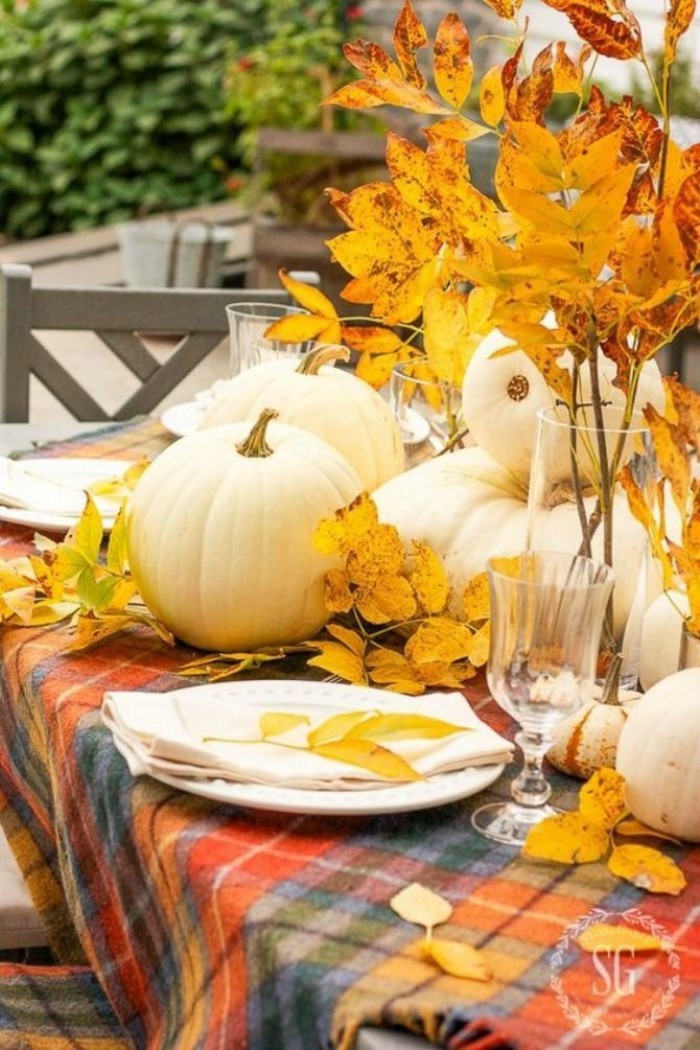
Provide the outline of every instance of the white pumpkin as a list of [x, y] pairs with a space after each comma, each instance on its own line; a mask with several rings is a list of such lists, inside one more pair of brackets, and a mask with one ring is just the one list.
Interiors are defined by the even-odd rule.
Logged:
[[679, 663], [683, 623], [689, 612], [687, 595], [674, 590], [671, 594], [663, 592], [652, 601], [645, 612], [642, 623], [639, 679], [641, 687], [646, 691], [662, 679], [667, 677], [679, 669]]
[[[452, 611], [459, 616], [463, 587], [472, 577], [485, 570], [488, 558], [497, 555], [508, 556], [522, 551], [527, 543], [528, 522], [527, 491], [524, 485], [480, 448], [470, 447], [430, 460], [388, 481], [373, 493], [380, 519], [397, 527], [404, 540], [421, 539], [429, 543], [443, 558], [453, 590]], [[614, 595], [615, 633], [621, 635], [634, 603], [638, 602], [640, 574], [646, 571], [639, 563], [638, 552], [645, 535], [642, 527], [631, 515], [625, 494], [615, 496], [614, 527], [614, 558], [616, 566], [616, 585]], [[580, 529], [576, 508], [572, 503], [564, 503], [550, 510], [542, 510], [537, 518], [538, 546], [542, 549], [576, 551], [579, 545]], [[599, 528], [593, 540], [593, 557], [602, 558], [602, 532]]]
[[235, 421], [256, 420], [263, 408], [276, 409], [280, 421], [307, 429], [329, 443], [345, 456], [356, 471], [364, 489], [371, 491], [384, 481], [402, 471], [405, 465], [404, 451], [398, 426], [386, 401], [365, 381], [338, 368], [321, 368], [324, 363], [347, 355], [348, 351], [341, 347], [323, 347], [308, 353], [296, 367], [284, 360], [266, 362], [244, 371], [231, 380], [225, 393], [208, 408], [199, 425], [203, 429]]
[[253, 427], [243, 422], [196, 433], [181, 439], [158, 456], [139, 479], [130, 503], [127, 533], [128, 559], [139, 591], [148, 608], [182, 641], [209, 651], [250, 651], [262, 646], [291, 643], [312, 637], [328, 619], [324, 603], [323, 574], [338, 562], [315, 551], [311, 538], [319, 521], [354, 499], [362, 488], [354, 470], [336, 450], [307, 431], [270, 421], [271, 413], [264, 413]]
[[641, 695], [638, 691], [619, 689], [619, 681], [622, 659], [620, 655], [616, 656], [603, 686], [595, 686], [592, 697], [586, 701], [579, 710], [556, 725], [552, 732], [553, 744], [547, 753], [547, 758], [555, 768], [570, 775], [585, 779], [601, 768], [614, 768], [618, 741], [629, 712]]
[[[524, 476], [529, 474], [536, 434], [538, 411], [555, 405], [555, 397], [539, 370], [524, 351], [518, 349], [499, 357], [492, 356], [496, 351], [512, 343], [500, 330], [494, 329], [480, 344], [469, 361], [463, 383], [463, 416], [476, 443], [507, 469]], [[660, 371], [656, 362], [650, 361], [645, 365], [640, 378], [636, 404], [640, 409], [649, 401], [660, 411], [664, 410], [665, 399]], [[599, 360], [603, 399], [610, 403], [616, 426], [620, 415], [616, 410], [624, 404], [624, 394], [612, 384], [617, 369], [611, 360], [600, 353]], [[572, 367], [570, 354], [564, 353], [558, 362], [564, 367]], [[588, 371], [586, 366], [582, 371], [584, 394], [589, 385]]]
[[620, 735], [617, 752], [616, 768], [625, 777], [627, 802], [633, 816], [654, 829], [684, 840], [700, 842], [700, 668], [689, 668], [675, 673], [657, 683], [639, 701], [630, 713]]

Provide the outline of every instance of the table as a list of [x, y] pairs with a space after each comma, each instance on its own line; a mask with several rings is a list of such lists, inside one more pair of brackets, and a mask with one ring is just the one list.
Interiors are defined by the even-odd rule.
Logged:
[[[497, 1018], [520, 1050], [548, 1047], [620, 1048], [638, 1045], [674, 1050], [700, 1040], [700, 848], [670, 847], [690, 883], [680, 898], [653, 897], [613, 877], [601, 863], [573, 868], [524, 860], [514, 849], [481, 839], [469, 826], [473, 799], [415, 813], [358, 817], [307, 817], [248, 811], [195, 798], [145, 777], [132, 778], [99, 716], [105, 688], [159, 691], [190, 684], [176, 672], [195, 653], [187, 648], [168, 649], [148, 630], [138, 627], [84, 654], [70, 654], [68, 629], [57, 626], [33, 629], [5, 627], [0, 634], [0, 818], [44, 919], [55, 953], [62, 962], [90, 962], [137, 1048], [256, 1050], [377, 1049], [392, 1044], [373, 1028], [400, 1029], [444, 1046], [449, 1032], [475, 1013]], [[618, 915], [631, 909], [662, 926], [681, 954], [681, 978], [657, 1020], [648, 1011], [669, 978], [655, 965], [639, 963], [631, 992], [617, 969], [619, 1004], [606, 1014], [606, 1037], [574, 1032], [573, 1016], [592, 1018], [602, 1007], [590, 961], [564, 941], [564, 995], [552, 985], [556, 950], [593, 907]], [[389, 897], [414, 880], [448, 897], [456, 910], [443, 935], [482, 947], [496, 977], [485, 984], [441, 976], [420, 955], [419, 930], [398, 918], [388, 906]], [[168, 439], [157, 422], [113, 426], [41, 452], [122, 458], [163, 448]], [[509, 731], [507, 718], [488, 697], [481, 679], [468, 693], [478, 712], [499, 731]], [[29, 549], [29, 530], [7, 526], [0, 528], [0, 557]], [[574, 805], [577, 782], [555, 774], [555, 798], [566, 807]], [[508, 793], [509, 774], [483, 794], [495, 799]], [[627, 1018], [642, 1026], [631, 1036], [618, 1031]]]

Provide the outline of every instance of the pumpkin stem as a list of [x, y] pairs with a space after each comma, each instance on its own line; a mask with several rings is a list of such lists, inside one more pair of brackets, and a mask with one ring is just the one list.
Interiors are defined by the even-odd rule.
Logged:
[[613, 656], [606, 675], [602, 690], [602, 694], [599, 702], [603, 704], [620, 705], [619, 692], [619, 685], [622, 661], [622, 654], [617, 651]]
[[247, 436], [243, 441], [236, 445], [236, 449], [239, 454], [251, 458], [263, 458], [272, 455], [273, 451], [265, 440], [267, 428], [270, 421], [280, 414], [274, 409], [263, 409], [260, 415]]
[[315, 375], [323, 365], [329, 362], [339, 360], [348, 361], [351, 353], [347, 347], [335, 344], [327, 345], [322, 344], [306, 353], [295, 370], [300, 374], [311, 375]]

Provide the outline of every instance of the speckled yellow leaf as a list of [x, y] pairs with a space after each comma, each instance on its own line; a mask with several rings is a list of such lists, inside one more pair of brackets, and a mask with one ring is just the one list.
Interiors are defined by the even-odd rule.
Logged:
[[475, 667], [484, 667], [488, 661], [490, 648], [491, 630], [490, 620], [478, 628], [478, 630], [473, 634], [469, 652], [469, 659], [471, 664]]
[[330, 555], [338, 553], [344, 554], [361, 542], [366, 532], [374, 526], [378, 521], [376, 506], [367, 493], [361, 493], [350, 505], [337, 511], [333, 519], [323, 519], [316, 528], [313, 539], [314, 545], [319, 552]]
[[423, 317], [425, 350], [430, 368], [437, 378], [455, 386], [461, 385], [464, 371], [461, 356], [457, 351], [461, 343], [469, 335], [469, 328], [466, 299], [463, 295], [433, 287], [425, 297]]
[[580, 812], [570, 812], [548, 817], [529, 830], [523, 850], [524, 856], [555, 861], [566, 864], [590, 863], [599, 860], [606, 855], [609, 847], [609, 836], [605, 828], [599, 824], [586, 819]]
[[388, 649], [376, 650], [368, 655], [366, 662], [370, 679], [375, 684], [389, 687], [392, 691], [415, 696], [422, 694], [425, 690], [425, 683], [418, 679], [414, 666], [400, 653]]
[[616, 824], [614, 830], [615, 834], [630, 837], [648, 837], [657, 838], [679, 844], [679, 840], [668, 834], [652, 828], [633, 818], [628, 818]]
[[472, 644], [472, 633], [467, 626], [445, 617], [433, 617], [421, 623], [406, 644], [405, 649], [406, 656], [416, 664], [439, 662], [451, 663], [469, 655]]
[[332, 613], [348, 612], [354, 604], [354, 597], [349, 585], [348, 577], [341, 569], [331, 569], [324, 575], [324, 602], [327, 610]]
[[346, 627], [338, 623], [332, 622], [326, 625], [326, 630], [331, 636], [339, 641], [358, 656], [362, 656], [365, 650], [366, 644], [363, 638], [358, 632]]
[[684, 874], [671, 858], [650, 847], [635, 845], [624, 845], [615, 847], [608, 862], [608, 866], [612, 873], [636, 886], [649, 892], [677, 895], [684, 889], [687, 884]]
[[452, 914], [453, 908], [451, 904], [441, 896], [422, 884], [415, 882], [409, 884], [392, 897], [389, 903], [392, 909], [405, 921], [431, 929], [435, 926], [446, 922]]
[[579, 796], [579, 810], [584, 818], [599, 825], [604, 829], [611, 829], [627, 812], [624, 777], [614, 769], [604, 768], [595, 773], [582, 787]]
[[259, 718], [259, 728], [264, 739], [276, 736], [289, 732], [301, 725], [310, 723], [308, 716], [295, 714], [284, 712], [266, 712]]
[[81, 555], [91, 562], [97, 561], [104, 533], [101, 516], [92, 497], [88, 493], [85, 507], [79, 519], [68, 531], [65, 538], [65, 543], [73, 548]]
[[355, 604], [361, 615], [372, 624], [380, 624], [411, 619], [417, 611], [417, 604], [413, 590], [409, 582], [401, 576], [388, 574], [378, 576], [370, 586], [360, 588], [356, 594]]
[[2, 619], [9, 617], [15, 617], [26, 625], [33, 621], [33, 612], [35, 601], [35, 589], [33, 585], [28, 585], [22, 580], [22, 585], [3, 590], [1, 598], [2, 606]]
[[352, 581], [361, 584], [370, 584], [381, 576], [391, 576], [400, 573], [404, 565], [405, 554], [402, 540], [396, 527], [385, 523], [378, 523], [363, 533], [361, 541], [353, 545], [353, 549], [348, 551], [346, 563], [346, 572]]
[[473, 623], [488, 619], [490, 612], [490, 598], [488, 576], [486, 572], [482, 572], [473, 577], [466, 586], [463, 597], [465, 618], [469, 623]]
[[423, 609], [429, 613], [439, 613], [444, 609], [449, 591], [449, 586], [444, 563], [438, 554], [425, 541], [413, 541], [412, 545], [414, 554], [414, 568], [410, 575], [410, 582]]
[[479, 99], [480, 111], [483, 120], [491, 127], [495, 127], [502, 121], [505, 111], [506, 96], [502, 78], [502, 66], [494, 65], [482, 76]]
[[470, 54], [471, 41], [467, 28], [456, 13], [450, 11], [441, 21], [435, 35], [434, 48], [434, 75], [437, 88], [443, 98], [456, 109], [460, 109], [465, 102], [471, 88], [474, 70]]
[[485, 982], [491, 979], [492, 972], [486, 963], [481, 953], [474, 947], [465, 943], [440, 939], [433, 939], [424, 941], [423, 948], [423, 955], [434, 962], [446, 973], [454, 977]]
[[285, 270], [281, 269], [278, 273], [281, 282], [283, 286], [300, 306], [312, 313], [333, 320], [338, 320], [338, 314], [331, 300], [318, 288], [305, 283], [293, 277]]
[[637, 928], [600, 922], [589, 926], [576, 937], [576, 941], [581, 948], [587, 952], [644, 951], [667, 950], [668, 942], [654, 935]]

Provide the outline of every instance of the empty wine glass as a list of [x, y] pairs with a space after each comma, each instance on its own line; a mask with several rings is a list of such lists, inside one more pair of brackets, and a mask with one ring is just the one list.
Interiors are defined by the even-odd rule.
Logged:
[[229, 376], [232, 377], [257, 363], [253, 355], [253, 346], [265, 340], [265, 331], [275, 322], [286, 315], [308, 313], [300, 307], [272, 302], [236, 302], [226, 306], [226, 312], [229, 324], [230, 340], [230, 357]]
[[542, 770], [543, 759], [552, 742], [551, 728], [574, 712], [590, 697], [595, 680], [600, 633], [614, 578], [609, 566], [585, 557], [559, 552], [528, 551], [513, 558], [494, 558], [489, 561], [488, 572], [491, 603], [491, 638], [487, 677], [492, 696], [522, 727], [515, 739], [522, 751], [525, 765], [511, 785], [512, 802], [485, 805], [473, 813], [472, 825], [485, 836], [511, 845], [522, 845], [530, 828], [555, 810], [546, 804], [552, 790]]

